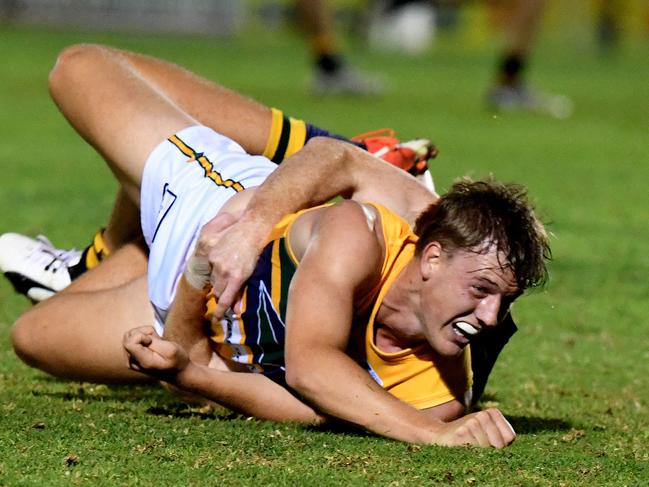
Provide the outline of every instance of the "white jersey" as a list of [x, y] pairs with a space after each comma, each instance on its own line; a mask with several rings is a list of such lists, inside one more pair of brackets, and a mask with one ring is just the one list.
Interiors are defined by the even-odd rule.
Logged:
[[193, 251], [201, 228], [216, 215], [226, 201], [236, 193], [244, 189], [260, 185], [277, 166], [264, 157], [248, 155], [236, 142], [204, 126], [194, 126], [183, 130], [158, 145], [146, 161], [141, 186], [141, 224], [145, 240], [150, 249], [148, 265], [148, 294], [155, 311], [157, 332], [161, 333], [165, 319], [187, 260]]

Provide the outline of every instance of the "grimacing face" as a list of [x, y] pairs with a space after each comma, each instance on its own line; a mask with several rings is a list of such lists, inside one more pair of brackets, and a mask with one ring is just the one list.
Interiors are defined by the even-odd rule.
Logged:
[[423, 284], [421, 299], [421, 312], [420, 321], [423, 328], [422, 332], [434, 350], [442, 356], [457, 356], [471, 339], [487, 328], [496, 326], [506, 315], [511, 304], [521, 293], [518, 288], [510, 267], [506, 263], [504, 255], [498, 254], [494, 245], [477, 251], [457, 249], [450, 252], [445, 251], [438, 242], [432, 242], [422, 250], [420, 262]]

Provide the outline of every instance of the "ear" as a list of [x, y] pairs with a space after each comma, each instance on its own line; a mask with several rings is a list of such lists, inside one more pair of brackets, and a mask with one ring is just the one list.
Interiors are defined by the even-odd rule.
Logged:
[[440, 243], [435, 241], [432, 241], [425, 246], [420, 255], [420, 267], [422, 276], [424, 280], [430, 279], [435, 273], [441, 262], [443, 255], [443, 249]]

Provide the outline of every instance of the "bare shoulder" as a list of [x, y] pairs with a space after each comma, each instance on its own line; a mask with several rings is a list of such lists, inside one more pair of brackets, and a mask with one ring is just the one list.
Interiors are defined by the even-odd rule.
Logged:
[[372, 269], [382, 260], [384, 247], [379, 216], [371, 205], [365, 205], [352, 201], [342, 201], [335, 204], [305, 213], [298, 218], [292, 228], [290, 237], [292, 246], [299, 259], [307, 253], [323, 252], [337, 256], [329, 263], [335, 266], [337, 262], [344, 266], [354, 261], [354, 269]]

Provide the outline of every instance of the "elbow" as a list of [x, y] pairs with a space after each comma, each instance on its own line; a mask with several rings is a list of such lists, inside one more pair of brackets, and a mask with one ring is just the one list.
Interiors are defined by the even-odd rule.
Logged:
[[330, 137], [319, 136], [308, 140], [303, 150], [308, 153], [308, 160], [312, 161], [318, 172], [327, 183], [328, 187], [335, 188], [337, 194], [346, 198], [350, 198], [358, 186], [359, 172], [359, 165], [357, 160], [355, 164], [354, 151], [361, 150], [351, 143]]
[[307, 360], [301, 361], [289, 361], [287, 358], [286, 363], [285, 378], [288, 386], [302, 396], [308, 399], [308, 398], [312, 397], [313, 392], [316, 388], [315, 384], [316, 382], [314, 375], [311, 371]]
[[335, 165], [337, 169], [341, 168], [337, 166], [344, 166], [348, 160], [348, 149], [354, 147], [352, 144], [332, 137], [322, 136], [317, 136], [308, 140], [305, 146], [309, 151], [313, 153], [315, 158], [324, 163]]

